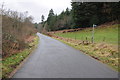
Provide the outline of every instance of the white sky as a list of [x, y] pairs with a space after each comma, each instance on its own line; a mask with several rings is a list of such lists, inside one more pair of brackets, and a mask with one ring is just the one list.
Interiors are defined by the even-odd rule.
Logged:
[[53, 9], [55, 14], [59, 14], [68, 7], [70, 10], [71, 8], [71, 0], [0, 0], [0, 3], [4, 2], [4, 7], [8, 9], [14, 10], [19, 12], [23, 12], [28, 11], [29, 14], [27, 15], [32, 15], [34, 18], [34, 22], [41, 22], [41, 15], [43, 14], [45, 17], [46, 20], [50, 9]]

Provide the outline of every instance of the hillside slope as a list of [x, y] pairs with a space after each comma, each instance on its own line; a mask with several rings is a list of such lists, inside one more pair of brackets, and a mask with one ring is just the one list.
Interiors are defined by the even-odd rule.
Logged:
[[[104, 27], [97, 27], [95, 28], [94, 37], [95, 42], [103, 42], [111, 44], [116, 44], [117, 46], [118, 42], [118, 26], [120, 26], [120, 25], [117, 24], [115, 25]], [[86, 37], [88, 41], [91, 41], [92, 35], [92, 28], [88, 28], [86, 29], [75, 32], [60, 33], [56, 33], [55, 35], [62, 37], [75, 39], [84, 41], [85, 39], [86, 41]]]

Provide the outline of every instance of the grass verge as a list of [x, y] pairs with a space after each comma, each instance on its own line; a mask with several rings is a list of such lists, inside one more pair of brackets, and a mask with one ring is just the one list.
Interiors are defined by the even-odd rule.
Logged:
[[11, 56], [6, 58], [6, 59], [1, 61], [2, 63], [2, 78], [8, 78], [8, 77], [13, 70], [16, 69], [17, 66], [30, 54], [36, 47], [38, 43], [39, 38], [37, 37], [39, 36], [35, 36], [34, 40], [32, 41], [34, 42], [30, 42], [29, 45], [30, 46], [32, 47], [25, 49], [19, 53], [12, 55]]
[[54, 38], [64, 43], [77, 49], [90, 56], [94, 58], [94, 59], [98, 59], [97, 60], [110, 66], [111, 66], [111, 68], [117, 71], [119, 70], [118, 67], [118, 63], [119, 65], [118, 60], [118, 51], [112, 48], [112, 45], [104, 44], [106, 43], [102, 44], [104, 43], [89, 44], [88, 45], [82, 44], [78, 44], [74, 42], [67, 41], [64, 39], [60, 40], [62, 39], [56, 38]]

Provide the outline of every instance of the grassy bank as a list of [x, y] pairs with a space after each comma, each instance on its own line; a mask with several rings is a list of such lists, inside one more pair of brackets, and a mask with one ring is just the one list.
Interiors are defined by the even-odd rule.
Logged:
[[[95, 42], [103, 42], [111, 44], [118, 44], [118, 26], [120, 26], [120, 23], [119, 25], [117, 24], [115, 25], [105, 27], [101, 27], [95, 28], [94, 38]], [[91, 41], [92, 33], [92, 28], [87, 28], [89, 29], [86, 29], [76, 32], [60, 33], [56, 33], [55, 35], [62, 37], [75, 39], [80, 40], [86, 40], [86, 36], [88, 40]]]
[[[95, 42], [94, 44], [88, 43], [90, 44], [86, 44], [82, 43], [82, 41], [86, 41], [85, 37], [86, 38], [87, 37], [90, 41], [92, 31], [91, 31], [90, 27], [89, 29], [85, 29], [77, 32], [59, 33], [56, 33], [54, 34], [58, 36], [56, 37], [52, 36], [55, 38], [77, 49], [90, 56], [96, 59], [101, 62], [106, 64], [110, 66], [117, 71], [118, 71], [118, 64], [119, 66], [118, 58], [119, 60], [118, 53], [119, 55], [118, 48], [118, 25], [113, 25], [111, 26], [105, 27], [101, 27], [95, 28]], [[76, 41], [75, 38], [75, 34], [76, 36]]]
[[2, 61], [2, 78], [8, 78], [8, 77], [13, 70], [27, 57], [35, 48], [37, 46], [39, 38], [37, 37], [39, 36], [35, 36], [32, 42], [29, 43], [29, 45], [30, 47], [24, 50], [19, 53], [12, 55], [8, 57]]

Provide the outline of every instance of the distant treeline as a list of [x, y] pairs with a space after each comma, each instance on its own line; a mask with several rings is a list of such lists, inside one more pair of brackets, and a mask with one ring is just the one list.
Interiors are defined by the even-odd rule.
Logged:
[[118, 2], [100, 2], [102, 3], [98, 2], [83, 2], [85, 3], [79, 2], [72, 2], [71, 4], [72, 8], [71, 10], [67, 8], [66, 10], [61, 12], [61, 14], [57, 15], [56, 13], [55, 15], [53, 9], [50, 10], [48, 16], [47, 20], [45, 21], [44, 22], [44, 17], [42, 14], [42, 22], [39, 24], [35, 24], [37, 28], [41, 31], [52, 31], [64, 29], [79, 28], [91, 27], [94, 24], [98, 25], [108, 22], [118, 20], [120, 17], [119, 15], [120, 11], [120, 3]]
[[35, 28], [33, 23], [32, 22], [33, 18], [31, 16], [27, 17], [27, 12], [23, 13], [20, 13], [16, 11], [9, 10], [5, 10], [1, 9], [2, 13], [1, 11], [0, 15], [2, 15], [2, 56], [5, 57], [15, 53], [21, 50], [26, 48], [27, 47], [27, 43], [25, 43], [25, 39], [29, 36], [34, 34], [35, 32]]

